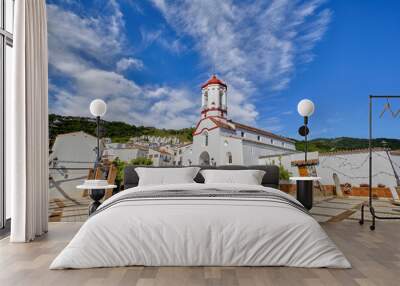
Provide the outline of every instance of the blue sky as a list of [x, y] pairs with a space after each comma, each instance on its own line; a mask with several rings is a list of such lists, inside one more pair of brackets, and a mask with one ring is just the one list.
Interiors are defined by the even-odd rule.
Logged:
[[[228, 84], [229, 118], [298, 139], [297, 130], [302, 121], [296, 110], [297, 102], [303, 98], [312, 99], [317, 107], [310, 121], [311, 137], [336, 137], [341, 136], [364, 137], [368, 136], [368, 94], [400, 94], [399, 76], [400, 56], [400, 1], [332, 1], [314, 0], [304, 1], [282, 0], [260, 1], [218, 1], [210, 0], [194, 1], [182, 0], [176, 1], [158, 0], [140, 1], [130, 0], [60, 1], [48, 0], [48, 9], [50, 93], [50, 111], [61, 114], [89, 116], [88, 105], [95, 98], [103, 98], [109, 104], [106, 119], [124, 121], [138, 125], [174, 128], [194, 126], [199, 117], [200, 99], [200, 85], [215, 73]], [[399, 137], [398, 124], [400, 118], [394, 119], [387, 116], [375, 122], [376, 136]], [[394, 111], [400, 110], [400, 99], [392, 103]], [[384, 105], [383, 101], [376, 105], [376, 118]]]

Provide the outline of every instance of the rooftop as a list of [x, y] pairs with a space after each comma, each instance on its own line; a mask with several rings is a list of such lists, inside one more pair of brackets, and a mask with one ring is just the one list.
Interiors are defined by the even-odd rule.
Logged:
[[217, 78], [215, 74], [207, 81], [207, 82], [202, 85], [202, 88], [204, 88], [211, 84], [218, 84], [224, 86], [226, 89], [227, 87], [227, 86], [224, 82]]
[[[368, 147], [363, 149], [360, 149], [344, 150], [328, 152], [321, 152], [320, 151], [319, 156], [327, 156], [340, 155], [357, 154], [368, 153], [369, 151]], [[390, 149], [378, 147], [374, 148], [372, 148], [372, 152], [378, 152], [389, 151]]]
[[227, 121], [233, 123], [236, 127], [237, 128], [260, 134], [266, 136], [270, 138], [277, 139], [286, 142], [294, 144], [295, 142], [295, 141], [282, 136], [277, 135], [268, 131], [260, 129], [246, 125], [237, 122], [231, 121], [233, 120], [229, 120]]

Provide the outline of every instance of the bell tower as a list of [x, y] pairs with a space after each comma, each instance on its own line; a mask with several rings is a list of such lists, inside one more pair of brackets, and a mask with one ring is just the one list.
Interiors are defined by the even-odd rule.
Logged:
[[202, 97], [201, 118], [211, 117], [217, 117], [225, 119], [227, 118], [227, 85], [219, 79], [214, 74], [206, 83], [202, 85], [201, 92], [202, 90]]

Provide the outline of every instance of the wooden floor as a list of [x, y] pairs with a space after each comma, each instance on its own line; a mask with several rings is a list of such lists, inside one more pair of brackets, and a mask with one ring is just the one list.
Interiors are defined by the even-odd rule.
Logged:
[[48, 270], [48, 266], [54, 258], [68, 242], [80, 227], [81, 223], [51, 223], [48, 235], [32, 243], [26, 244], [10, 244], [7, 238], [0, 241], [0, 286], [35, 285], [66, 285], [70, 286], [87, 285], [165, 285], [169, 286], [190, 285], [285, 285], [400, 285], [400, 222], [378, 222], [377, 229], [373, 232], [369, 230], [368, 225], [360, 226], [357, 222], [349, 221], [343, 221], [339, 223], [324, 223], [323, 227], [344, 253], [352, 264], [353, 268], [348, 270], [334, 269], [310, 269], [279, 267], [134, 267], [80, 270]]

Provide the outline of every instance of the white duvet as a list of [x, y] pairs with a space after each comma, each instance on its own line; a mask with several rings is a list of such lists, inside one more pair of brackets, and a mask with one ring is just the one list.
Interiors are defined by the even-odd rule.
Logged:
[[[106, 267], [135, 265], [158, 266], [279, 266], [349, 268], [351, 265], [317, 222], [309, 215], [292, 206], [260, 199], [228, 198], [187, 198], [183, 199], [171, 198], [152, 199], [136, 201], [126, 201], [110, 206], [87, 220], [72, 240], [51, 264], [50, 269]], [[278, 190], [259, 186], [223, 184], [190, 184], [138, 187], [126, 190], [108, 199], [99, 208], [103, 208], [129, 192], [176, 190], [199, 190], [210, 188], [233, 190], [254, 189], [267, 191], [283, 195], [293, 201], [298, 201]]]

